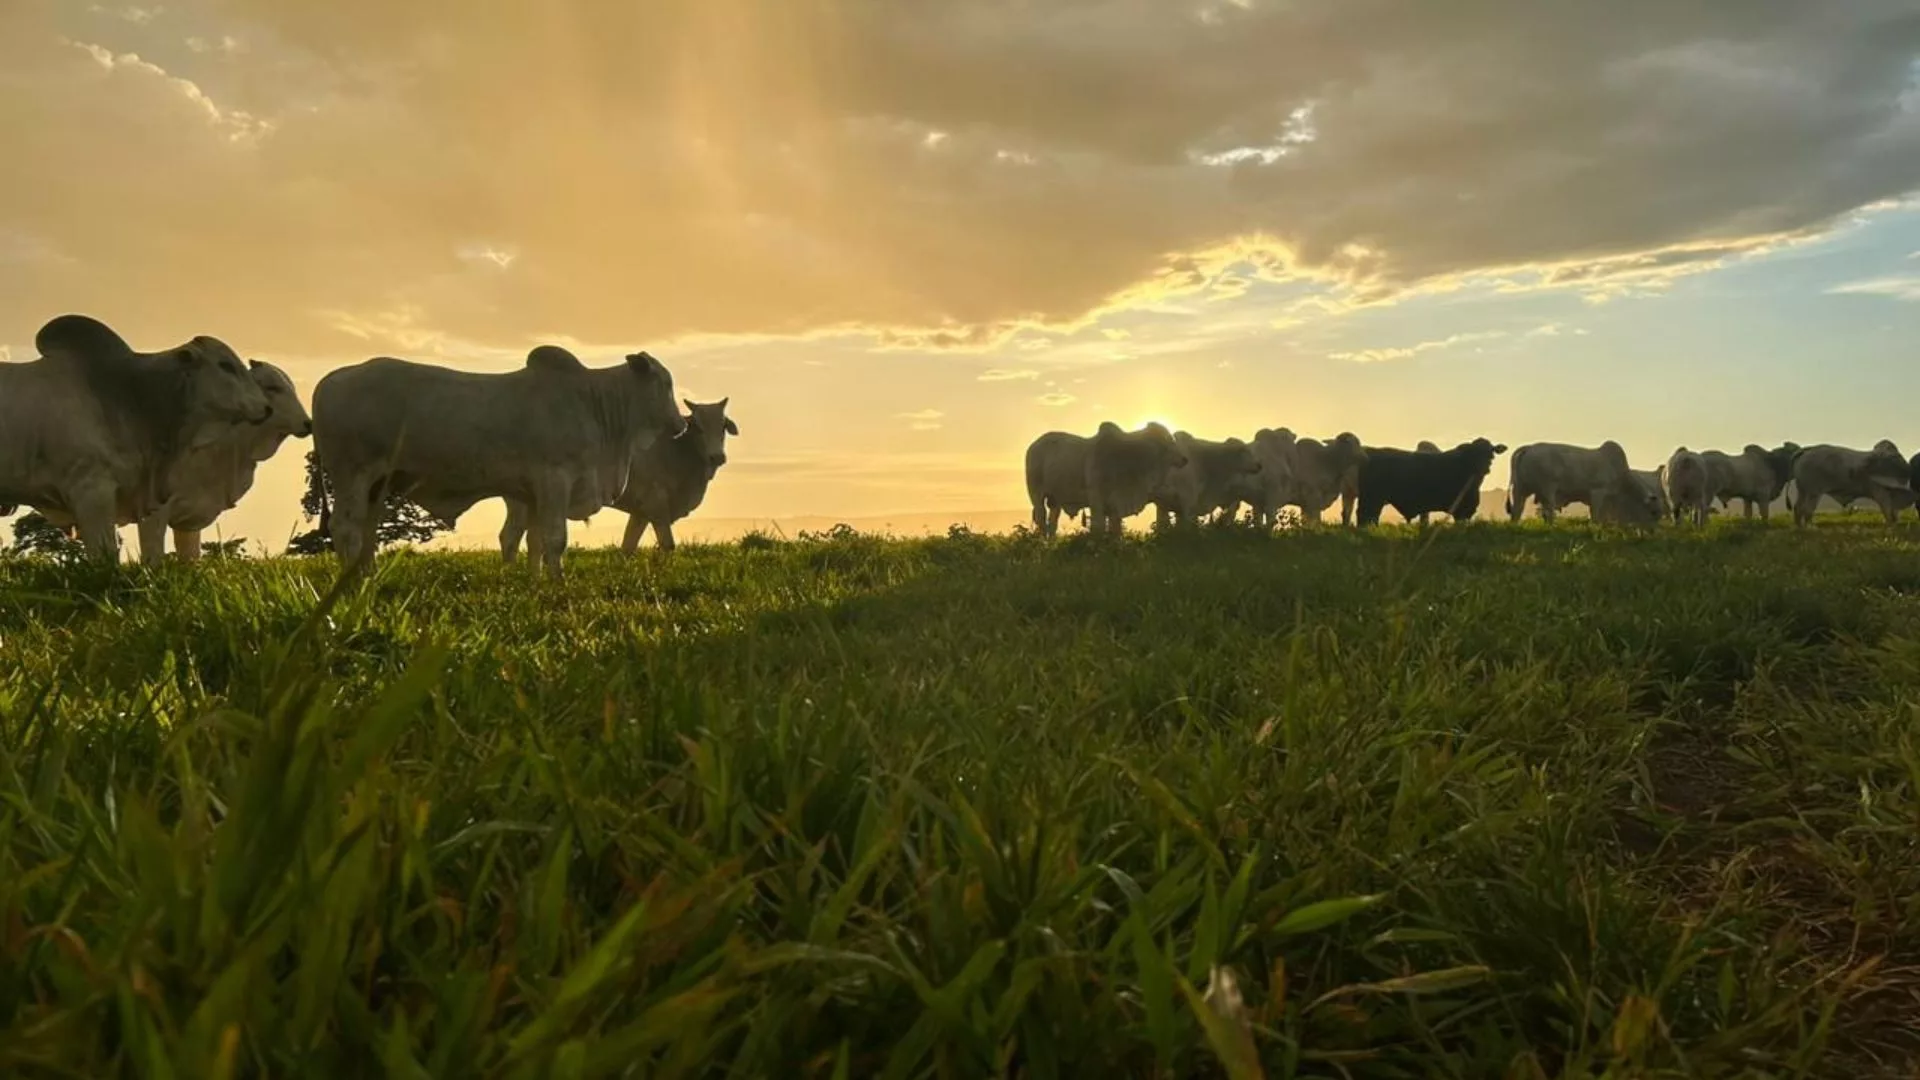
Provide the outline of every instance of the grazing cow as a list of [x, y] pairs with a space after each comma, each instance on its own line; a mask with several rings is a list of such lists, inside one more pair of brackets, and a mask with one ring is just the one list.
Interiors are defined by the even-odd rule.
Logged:
[[[170, 476], [171, 498], [162, 506], [137, 522], [141, 562], [151, 565], [162, 561], [167, 529], [172, 529], [176, 552], [184, 562], [200, 558], [202, 533], [224, 512], [233, 508], [252, 486], [258, 464], [270, 459], [288, 437], [304, 438], [311, 434], [312, 423], [290, 379], [278, 367], [249, 360], [249, 375], [259, 387], [270, 411], [266, 420], [258, 424], [227, 427], [212, 444], [190, 450], [177, 461]], [[75, 524], [72, 516], [52, 509], [44, 514], [52, 524], [63, 527]], [[124, 518], [119, 525], [135, 523]]]
[[[626, 489], [611, 505], [630, 515], [621, 548], [626, 555], [634, 555], [649, 524], [654, 528], [659, 549], [670, 552], [676, 546], [671, 526], [698, 508], [719, 468], [726, 463], [725, 440], [740, 433], [735, 422], [724, 414], [729, 397], [715, 403], [699, 404], [683, 399], [688, 409], [684, 429], [676, 438], [658, 439], [634, 456]], [[499, 538], [505, 562], [513, 563], [521, 537], [527, 535], [528, 505], [518, 499], [507, 499], [507, 517]], [[528, 559], [539, 560], [542, 554], [535, 534], [528, 536]]]
[[1142, 511], [1165, 482], [1168, 472], [1185, 467], [1188, 458], [1169, 431], [1157, 422], [1151, 422], [1138, 431], [1126, 432], [1111, 422], [1102, 423], [1087, 448], [1086, 485], [1090, 514], [1089, 531], [1119, 535], [1125, 519]]
[[1648, 493], [1652, 500], [1659, 520], [1664, 520], [1671, 515], [1672, 507], [1665, 487], [1666, 466], [1662, 465], [1653, 470], [1632, 470], [1633, 475], [1640, 483], [1642, 489]]
[[1692, 451], [1683, 446], [1676, 449], [1664, 467], [1665, 485], [1672, 518], [1677, 525], [1685, 514], [1690, 514], [1696, 526], [1705, 526], [1714, 493], [1713, 469], [1705, 454]]
[[1797, 526], [1809, 525], [1822, 497], [1832, 497], [1844, 505], [1865, 497], [1874, 500], [1889, 524], [1896, 522], [1899, 510], [1896, 500], [1899, 492], [1912, 493], [1910, 464], [1892, 441], [1882, 440], [1868, 452], [1824, 444], [1803, 448], [1794, 455], [1791, 464], [1795, 495], [1789, 503]]
[[1769, 518], [1772, 501], [1779, 498], [1791, 476], [1791, 459], [1796, 448], [1789, 444], [1771, 452], [1755, 444], [1748, 444], [1738, 456], [1716, 451], [1705, 451], [1700, 454], [1706, 466], [1711, 499], [1719, 500], [1730, 508], [1735, 498], [1743, 500], [1744, 518], [1752, 518], [1757, 503], [1762, 520]]
[[1230, 503], [1235, 483], [1248, 479], [1257, 480], [1263, 466], [1248, 444], [1237, 438], [1230, 438], [1222, 442], [1199, 439], [1184, 431], [1175, 432], [1175, 441], [1186, 460], [1184, 465], [1168, 472], [1153, 498], [1158, 523], [1165, 527], [1176, 518], [1180, 524], [1190, 526]]
[[1632, 473], [1623, 449], [1611, 439], [1595, 449], [1555, 443], [1533, 443], [1516, 449], [1511, 459], [1511, 476], [1506, 507], [1510, 521], [1519, 522], [1529, 497], [1537, 501], [1541, 517], [1551, 524], [1562, 508], [1575, 502], [1587, 504], [1596, 520], [1627, 524], [1644, 524], [1658, 519], [1660, 502]]
[[1508, 449], [1483, 437], [1442, 452], [1413, 452], [1390, 448], [1368, 448], [1358, 478], [1358, 525], [1377, 525], [1383, 508], [1390, 505], [1407, 521], [1432, 512], [1444, 512], [1457, 521], [1469, 521], [1478, 513], [1479, 490], [1496, 457]]
[[545, 344], [530, 351], [523, 369], [497, 374], [472, 373], [384, 357], [334, 370], [316, 386], [313, 403], [315, 449], [335, 494], [330, 523], [335, 548], [352, 573], [366, 570], [373, 562], [377, 521], [389, 494], [403, 495], [443, 522], [452, 522], [481, 499], [502, 497], [526, 502], [532, 527], [539, 532], [544, 565], [550, 577], [559, 578], [569, 519], [582, 521], [617, 499], [627, 487], [633, 455], [659, 438], [677, 436], [683, 428], [669, 370], [645, 351], [629, 355], [623, 364], [590, 370], [565, 349]]
[[136, 353], [116, 332], [89, 316], [63, 315], [48, 322], [35, 336], [40, 359], [26, 363], [0, 365], [0, 504], [23, 504], [74, 523], [91, 554], [111, 561], [118, 553], [117, 522], [142, 520], [168, 503], [175, 468], [187, 453], [214, 444], [237, 424], [257, 424], [268, 418], [268, 403], [234, 351], [218, 339], [199, 335], [180, 347], [153, 353]]

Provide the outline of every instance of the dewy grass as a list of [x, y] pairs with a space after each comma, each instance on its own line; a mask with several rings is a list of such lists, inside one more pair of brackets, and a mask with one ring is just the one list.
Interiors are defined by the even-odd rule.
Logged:
[[970, 536], [904, 543], [841, 535], [682, 550], [668, 558], [570, 552], [569, 579], [552, 586], [483, 554], [390, 556], [367, 586], [332, 596], [330, 560], [215, 563], [147, 572], [0, 561], [0, 1075], [46, 1077], [1074, 1077], [1895, 1076], [1920, 1058], [1920, 534], [1842, 518], [1808, 533], [1729, 522], [1649, 537], [1573, 524], [1259, 536], [1236, 530], [1101, 543]]

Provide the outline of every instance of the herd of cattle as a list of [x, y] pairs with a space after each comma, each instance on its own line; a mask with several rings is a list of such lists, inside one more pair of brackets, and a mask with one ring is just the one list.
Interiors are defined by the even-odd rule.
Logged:
[[[1445, 451], [1425, 440], [1414, 450], [1365, 446], [1349, 431], [1324, 442], [1282, 429], [1262, 429], [1251, 440], [1210, 441], [1153, 422], [1131, 433], [1108, 421], [1089, 437], [1060, 431], [1042, 434], [1026, 450], [1025, 475], [1034, 526], [1047, 536], [1057, 535], [1060, 516], [1086, 514], [1090, 532], [1119, 532], [1125, 519], [1153, 506], [1160, 524], [1195, 524], [1217, 514], [1234, 520], [1245, 504], [1258, 524], [1271, 527], [1288, 506], [1314, 522], [1338, 499], [1345, 524], [1373, 525], [1386, 507], [1424, 525], [1436, 511], [1464, 521], [1478, 514], [1481, 485], [1506, 446], [1481, 437]], [[1611, 440], [1594, 449], [1550, 442], [1519, 446], [1511, 455], [1506, 514], [1517, 522], [1531, 499], [1549, 523], [1569, 504], [1585, 504], [1597, 522], [1636, 525], [1688, 519], [1703, 525], [1713, 505], [1741, 500], [1745, 517], [1768, 517], [1773, 502], [1785, 495], [1796, 524], [1808, 524], [1823, 497], [1844, 504], [1871, 499], [1891, 524], [1903, 508], [1914, 504], [1920, 477], [1920, 454], [1908, 461], [1893, 442], [1883, 440], [1869, 450], [1788, 444], [1773, 450], [1750, 444], [1737, 454], [1677, 448], [1666, 463], [1653, 470], [1633, 470], [1622, 447]]]
[[738, 429], [722, 400], [678, 410], [670, 371], [644, 351], [608, 368], [591, 369], [557, 345], [536, 347], [519, 370], [483, 375], [382, 357], [334, 370], [319, 381], [310, 418], [286, 375], [270, 364], [241, 360], [225, 342], [204, 335], [172, 349], [142, 354], [102, 322], [79, 314], [50, 320], [36, 335], [37, 360], [0, 365], [0, 516], [30, 505], [55, 524], [75, 530], [91, 553], [117, 558], [119, 525], [137, 525], [142, 561], [158, 562], [170, 528], [180, 557], [196, 557], [202, 531], [251, 488], [256, 467], [290, 438], [313, 437], [316, 459], [333, 492], [320, 526], [348, 566], [359, 572], [371, 564], [388, 495], [401, 494], [447, 523], [488, 497], [505, 499], [510, 513], [500, 538], [503, 556], [511, 562], [524, 536], [530, 556], [558, 576], [569, 520], [583, 520], [609, 505], [630, 515], [624, 547], [631, 553], [649, 526], [665, 549], [673, 547], [672, 524], [699, 506]]
[[[499, 546], [510, 563], [524, 538], [530, 558], [558, 576], [569, 523], [611, 506], [630, 515], [623, 548], [631, 554], [648, 528], [670, 549], [673, 525], [700, 505], [738, 429], [721, 401], [678, 408], [670, 371], [645, 351], [607, 368], [589, 368], [560, 346], [536, 346], [520, 369], [485, 375], [384, 357], [336, 369], [316, 384], [311, 418], [286, 375], [270, 364], [241, 360], [224, 342], [204, 335], [162, 352], [139, 353], [111, 328], [87, 316], [63, 314], [36, 334], [37, 360], [0, 365], [0, 516], [30, 505], [104, 558], [118, 557], [117, 527], [137, 525], [142, 561], [160, 560], [169, 528], [181, 558], [197, 557], [201, 532], [251, 488], [256, 467], [290, 438], [313, 437], [316, 460], [333, 493], [320, 528], [356, 573], [372, 564], [381, 516], [400, 494], [449, 524], [482, 499], [503, 498], [508, 511]], [[1119, 532], [1123, 521], [1153, 504], [1161, 521], [1188, 524], [1246, 507], [1267, 527], [1289, 506], [1315, 521], [1338, 499], [1344, 523], [1377, 524], [1385, 507], [1424, 524], [1435, 511], [1466, 520], [1478, 513], [1481, 484], [1506, 446], [1481, 438], [1445, 450], [1424, 441], [1414, 451], [1365, 446], [1350, 432], [1323, 443], [1279, 428], [1214, 443], [1153, 423], [1133, 432], [1104, 422], [1092, 436], [1047, 432], [1026, 451], [1026, 479], [1035, 527], [1054, 536], [1061, 514], [1088, 514], [1090, 530]], [[1797, 524], [1807, 523], [1821, 499], [1872, 500], [1891, 522], [1914, 500], [1920, 455], [1908, 463], [1891, 441], [1863, 451], [1834, 446], [1747, 447], [1738, 455], [1681, 448], [1658, 470], [1633, 470], [1618, 443], [1592, 448], [1540, 442], [1514, 449], [1506, 513], [1517, 521], [1531, 499], [1549, 522], [1569, 504], [1584, 503], [1598, 520], [1632, 525], [1686, 517], [1702, 523], [1713, 503], [1741, 500], [1749, 518], [1786, 493]]]

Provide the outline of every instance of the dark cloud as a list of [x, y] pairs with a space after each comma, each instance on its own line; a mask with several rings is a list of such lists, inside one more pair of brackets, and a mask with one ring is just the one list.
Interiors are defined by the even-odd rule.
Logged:
[[870, 326], [898, 347], [992, 348], [1029, 326], [1073, 324], [1106, 305], [1198, 290], [1231, 295], [1256, 277], [1308, 274], [1347, 284], [1359, 301], [1481, 270], [1582, 289], [1696, 269], [1920, 187], [1920, 14], [1909, 0], [1544, 4], [1528, 0], [1243, 0], [960, 0], [938, 5], [879, 0], [565, 0], [482, 10], [454, 0], [176, 0], [133, 17], [55, 0], [15, 0], [0, 12], [0, 117], [14, 164], [0, 176], [0, 307], [15, 340], [57, 310], [93, 310], [143, 334], [224, 333], [256, 351], [365, 352], [436, 334], [509, 348], [541, 334], [620, 344], [687, 334], [794, 334]]

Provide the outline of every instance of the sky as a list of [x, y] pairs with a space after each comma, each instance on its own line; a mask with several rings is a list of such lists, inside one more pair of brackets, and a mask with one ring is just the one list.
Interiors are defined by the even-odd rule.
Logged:
[[[1402, 0], [561, 0], [511, 5], [379, 0], [7, 0], [0, 4], [0, 350], [26, 361], [38, 326], [69, 310], [98, 316], [146, 350], [209, 334], [288, 371], [304, 395], [328, 369], [381, 354], [486, 371], [516, 367], [532, 344], [560, 342], [599, 365], [644, 347], [670, 366], [683, 397], [728, 401], [741, 433], [698, 518], [944, 514], [1021, 507], [1023, 448], [1037, 433], [1157, 419], [1213, 439], [1278, 425], [1323, 438], [1350, 429], [1369, 444], [1618, 440], [1647, 469], [1680, 445], [1920, 443], [1920, 18], [1912, 0], [1616, 0], [1610, 4]], [[217, 530], [276, 544], [296, 529], [304, 443], [291, 441]], [[489, 538], [501, 513], [489, 502], [462, 520], [464, 539]], [[607, 513], [581, 539], [604, 544], [621, 528]]]

